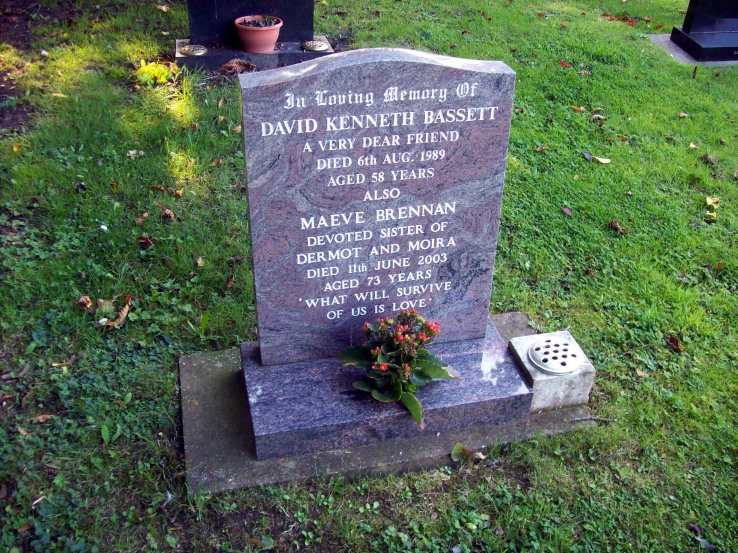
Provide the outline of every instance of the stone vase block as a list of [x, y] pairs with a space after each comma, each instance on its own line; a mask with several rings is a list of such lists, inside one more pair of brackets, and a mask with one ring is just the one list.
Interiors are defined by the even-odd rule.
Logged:
[[595, 371], [594, 367], [586, 355], [582, 364], [572, 372], [558, 375], [548, 374], [538, 369], [531, 361], [528, 355], [530, 346], [549, 338], [553, 340], [562, 341], [576, 342], [568, 330], [550, 333], [515, 337], [509, 341], [509, 348], [529, 386], [533, 388], [533, 397], [531, 405], [531, 412], [536, 412], [566, 407], [586, 404], [594, 381]]

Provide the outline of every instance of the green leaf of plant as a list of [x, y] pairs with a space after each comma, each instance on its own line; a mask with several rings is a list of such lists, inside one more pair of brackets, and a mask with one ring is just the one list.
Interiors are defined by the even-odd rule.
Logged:
[[387, 355], [380, 351], [379, 355], [378, 353], [377, 362], [380, 363], [387, 363], [389, 362], [389, 358]]
[[132, 393], [130, 392], [128, 393], [127, 393], [123, 401], [124, 404], [129, 404], [132, 399]]
[[414, 418], [420, 429], [424, 429], [424, 413], [421, 405], [418, 399], [411, 393], [406, 392], [401, 395], [400, 400]]
[[430, 361], [423, 359], [416, 359], [415, 364], [416, 368], [431, 379], [433, 380], [448, 379], [461, 379], [457, 372], [447, 367], [444, 367]]
[[109, 429], [106, 424], [101, 427], [101, 432], [103, 440], [106, 445], [109, 443], [110, 436]]
[[265, 551], [266, 550], [270, 550], [274, 548], [275, 543], [272, 537], [268, 535], [263, 535], [261, 538], [261, 550]]
[[421, 349], [417, 354], [416, 359], [421, 359], [429, 361], [433, 363], [442, 367], [446, 367], [449, 365], [438, 357], [432, 354], [425, 349]]
[[383, 393], [378, 390], [372, 390], [372, 396], [379, 401], [384, 402], [395, 402], [401, 399], [401, 397], [403, 394], [401, 384], [398, 382], [392, 384], [392, 388], [386, 393]]
[[343, 350], [337, 356], [344, 366], [352, 365], [360, 368], [369, 369], [373, 361], [370, 350], [363, 346], [353, 346]]
[[356, 381], [352, 383], [353, 387], [359, 390], [372, 393], [376, 389], [369, 382], [365, 380], [360, 380], [362, 381]]
[[418, 387], [420, 387], [432, 381], [432, 378], [431, 378], [420, 370], [414, 370], [409, 379], [412, 384]]

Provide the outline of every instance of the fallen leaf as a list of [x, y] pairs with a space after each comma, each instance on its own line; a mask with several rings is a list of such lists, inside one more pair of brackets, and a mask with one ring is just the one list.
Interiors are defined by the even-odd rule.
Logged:
[[631, 190], [628, 190], [626, 193], [627, 196], [631, 196], [633, 195]]
[[708, 206], [711, 206], [716, 208], [719, 207], [720, 198], [707, 196], [706, 198], [706, 202]]
[[140, 248], [145, 249], [149, 248], [149, 247], [153, 246], [153, 243], [151, 239], [147, 237], [143, 236], [139, 236], [135, 239]]
[[636, 372], [637, 376], [641, 377], [645, 377], [649, 376], [648, 373], [645, 372], [639, 369], [636, 369]]
[[165, 36], [168, 36], [170, 34], [169, 31], [161, 31], [161, 34]]
[[713, 212], [707, 211], [706, 214], [707, 218], [706, 221], [711, 223], [715, 222], [718, 218], [718, 214], [717, 212]]
[[583, 107], [581, 107], [574, 105], [570, 105], [571, 108], [576, 111], [582, 113], [586, 113], [586, 108], [582, 106]]
[[469, 35], [472, 33], [468, 30], [463, 30], [462, 33], [464, 35]]
[[609, 224], [610, 228], [614, 229], [615, 230], [622, 235], [627, 234], [629, 231], [621, 226], [616, 219], [612, 219]]
[[716, 167], [719, 163], [717, 156], [706, 153], [700, 158], [704, 161], [704, 163], [711, 166], [712, 167]]
[[726, 143], [725, 139], [721, 137], [719, 138], [719, 142], [721, 145], [725, 145]]
[[228, 276], [226, 284], [226, 290], [227, 290], [231, 289], [234, 283], [234, 275], [232, 274]]
[[674, 335], [670, 335], [667, 339], [667, 344], [671, 349], [677, 353], [681, 353], [682, 351], [681, 345], [679, 337]]
[[578, 74], [583, 75], [587, 75], [591, 76], [593, 74], [589, 71], [585, 70], [582, 70], [578, 72]]
[[235, 126], [232, 128], [232, 132], [237, 134], [241, 133], [242, 129], [242, 125], [238, 124], [240, 125]]
[[541, 12], [537, 12], [537, 16], [541, 18], [544, 18], [545, 16], [545, 14]]
[[560, 60], [559, 63], [560, 66], [564, 68], [569, 68], [571, 67], [566, 61]]
[[192, 122], [190, 126], [190, 130], [193, 132], [195, 132], [197, 131], [199, 126], [198, 125], [196, 122]]
[[455, 462], [464, 462], [473, 461], [476, 453], [475, 451], [467, 448], [460, 442], [457, 442], [453, 448], [451, 454], [451, 459]]
[[42, 424], [47, 422], [53, 418], [53, 415], [45, 414], [43, 414], [38, 416], [31, 419], [29, 420], [32, 422], [39, 423], [37, 424]]
[[183, 189], [177, 189], [172, 192], [172, 195], [177, 198], [181, 198], [183, 194]]
[[687, 526], [688, 529], [697, 534], [702, 534], [702, 530], [700, 526], [696, 524], [692, 523], [688, 523]]
[[652, 22], [652, 18], [649, 16], [644, 19], [645, 22], [650, 23]]
[[617, 135], [617, 138], [621, 140], [623, 142], [627, 142], [628, 138], [628, 137], [621, 135]]
[[590, 121], [591, 122], [599, 121], [603, 121], [609, 119], [608, 117], [600, 114], [595, 114], [591, 116]]
[[7, 394], [0, 397], [0, 401], [6, 401], [13, 398], [15, 396], [11, 394]]
[[20, 153], [22, 150], [22, 146], [18, 144], [12, 146], [14, 147], [12, 148], [14, 153]]
[[667, 141], [673, 141], [674, 139], [674, 137], [672, 136], [666, 136], [665, 139]]
[[592, 109], [592, 113], [598, 113], [604, 111], [604, 108], [598, 107]]
[[692, 79], [695, 79], [697, 75], [698, 70], [698, 66], [695, 66], [692, 75]]
[[174, 214], [171, 210], [167, 208], [162, 211], [161, 214], [162, 219], [167, 219], [171, 221], [175, 220], [176, 218]]
[[31, 524], [27, 523], [17, 528], [18, 533], [22, 533], [27, 531], [31, 528]]
[[195, 260], [195, 267], [198, 268], [202, 267], [204, 264], [202, 257], [197, 257]]
[[187, 164], [186, 169], [188, 170], [192, 169], [195, 163], [195, 159], [191, 157]]
[[634, 26], [634, 21], [630, 20], [625, 23], [629, 26]]
[[654, 26], [654, 30], [661, 30], [659, 29], [663, 28], [663, 24], [660, 24], [655, 27]]
[[135, 222], [139, 226], [143, 224], [148, 217], [149, 216], [149, 212], [147, 211], [136, 217]]
[[563, 23], [561, 23], [560, 26], [560, 28], [567, 28], [567, 25]]
[[28, 432], [19, 426], [17, 426], [16, 429], [22, 436], [28, 436]]
[[110, 184], [111, 189], [115, 192], [117, 192], [118, 184], [118, 182], [116, 181], [112, 181]]
[[225, 104], [227, 103], [227, 99], [223, 98], [221, 98], [218, 103], [218, 108], [220, 108]]
[[690, 115], [684, 112], [680, 112], [679, 114], [679, 118], [688, 118], [689, 116]]
[[542, 152], [548, 149], [548, 145], [545, 144], [538, 147], [534, 148], [534, 151], [538, 152]]
[[457, 45], [452, 43], [453, 44], [450, 44], [449, 48], [452, 49], [458, 48], [457, 47]]
[[612, 161], [610, 159], [593, 156], [593, 160], [601, 164], [608, 164]]
[[92, 301], [89, 296], [83, 295], [78, 298], [75, 303], [78, 307], [79, 308], [85, 310], [90, 310], [92, 307]]
[[223, 116], [218, 116], [216, 119], [216, 123], [220, 123], [224, 121], [225, 119], [225, 117]]
[[158, 5], [157, 8], [160, 11], [164, 13], [166, 13], [171, 12], [171, 8], [167, 7], [169, 6], [162, 5]]
[[720, 273], [722, 270], [724, 266], [724, 264], [723, 260], [721, 260], [715, 265], [714, 270], [716, 273]]
[[523, 114], [525, 113], [525, 109], [523, 108], [516, 108], [514, 111], [517, 113]]
[[115, 328], [119, 328], [123, 326], [128, 315], [130, 311], [130, 305], [133, 298], [132, 294], [128, 294], [124, 300], [124, 304], [122, 308], [114, 321], [109, 321], [107, 325], [109, 329]]
[[131, 150], [127, 152], [126, 156], [132, 159], [146, 155], [143, 151], [139, 150]]
[[586, 267], [585, 270], [585, 275], [591, 278], [596, 278], [596, 274], [590, 267]]
[[690, 143], [689, 146], [690, 149], [696, 149], [699, 147], [696, 144], [692, 143]]
[[222, 160], [220, 159], [216, 159], [212, 162], [211, 162], [210, 166], [219, 166], [222, 162]]
[[256, 71], [256, 66], [243, 60], [239, 59], [232, 59], [221, 66], [221, 68], [226, 74], [230, 76], [234, 76], [243, 73], [248, 73]]
[[571, 217], [572, 215], [572, 211], [570, 208], [566, 207], [562, 207], [562, 212]]

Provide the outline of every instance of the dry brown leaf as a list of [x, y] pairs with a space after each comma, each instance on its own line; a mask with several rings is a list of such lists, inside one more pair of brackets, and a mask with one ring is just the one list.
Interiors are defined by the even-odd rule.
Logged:
[[161, 214], [162, 219], [164, 219], [172, 221], [176, 219], [175, 215], [171, 210], [167, 208], [162, 211]]
[[525, 109], [523, 108], [516, 108], [514, 111], [517, 113], [523, 114], [525, 113]]
[[614, 219], [610, 221], [609, 225], [612, 229], [617, 231], [619, 234], [623, 235], [628, 233], [629, 231], [625, 228], [624, 228], [619, 224], [617, 220]]
[[679, 118], [688, 118], [689, 116], [690, 115], [684, 112], [680, 112], [679, 114]]
[[20, 153], [22, 150], [22, 146], [18, 144], [12, 146], [14, 147], [12, 148], [14, 153]]
[[457, 47], [457, 45], [452, 43], [453, 44], [450, 44], [449, 48], [452, 49], [458, 48]]
[[186, 169], [189, 170], [193, 168], [195, 163], [195, 159], [191, 157], [187, 164]]
[[604, 108], [597, 107], [592, 109], [592, 113], [598, 113], [604, 111]]
[[617, 135], [617, 138], [621, 140], [622, 142], [626, 142], [628, 139], [628, 137], [621, 135]]
[[715, 265], [714, 269], [717, 273], [721, 272], [724, 266], [724, 264], [723, 260], [721, 260]]
[[227, 290], [231, 289], [234, 283], [234, 275], [232, 274], [228, 276], [226, 284], [226, 290]]
[[147, 211], [136, 217], [135, 222], [139, 226], [143, 224], [148, 217], [149, 216], [149, 212]]
[[649, 376], [648, 373], [645, 372], [640, 370], [641, 369], [636, 369], [636, 372], [637, 376], [641, 377], [645, 377]]
[[719, 161], [717, 157], [717, 156], [706, 153], [700, 158], [704, 161], [704, 163], [714, 168], [718, 167]]
[[143, 236], [139, 236], [135, 239], [140, 248], [145, 249], [149, 248], [149, 247], [153, 246], [153, 243], [151, 239], [147, 237]]
[[610, 159], [597, 157], [598, 156], [592, 156], [592, 159], [598, 163], [603, 164], [608, 164], [612, 161]]
[[548, 149], [548, 145], [545, 144], [538, 147], [534, 148], [534, 151], [538, 152], [542, 152]]
[[19, 426], [17, 426], [16, 429], [21, 435], [26, 436], [28, 435], [28, 432]]
[[586, 113], [586, 108], [582, 106], [570, 105], [571, 108], [576, 111], [582, 113]]
[[225, 119], [225, 117], [223, 116], [218, 116], [216, 119], [216, 123], [220, 123], [224, 121]]
[[232, 59], [220, 67], [226, 74], [230, 76], [234, 76], [243, 73], [248, 73], [256, 71], [256, 66], [243, 60], [239, 59]]
[[596, 278], [596, 274], [590, 267], [586, 267], [585, 270], [585, 275], [591, 278]]
[[178, 189], [173, 191], [172, 195], [177, 198], [181, 198], [183, 194], [183, 189]]
[[198, 268], [202, 267], [204, 264], [202, 257], [197, 257], [195, 260], [195, 267]]
[[719, 138], [719, 142], [721, 145], [725, 145], [726, 143], [725, 139], [721, 137]]
[[238, 124], [240, 125], [235, 126], [232, 128], [232, 132], [237, 134], [241, 133], [242, 129], [242, 125]]
[[470, 35], [471, 33], [471, 31], [467, 30], [463, 30], [462, 33], [464, 35]]
[[133, 298], [132, 294], [128, 294], [125, 299], [124, 304], [122, 308], [118, 314], [115, 320], [107, 323], [108, 329], [119, 328], [123, 326], [130, 310], [130, 305]]
[[720, 198], [707, 196], [706, 198], [706, 202], [708, 206], [711, 206], [716, 208], [719, 207]]
[[92, 307], [92, 302], [89, 296], [83, 295], [78, 298], [75, 303], [78, 307], [79, 308], [85, 310], [90, 310]]
[[220, 108], [225, 104], [227, 103], [227, 99], [223, 98], [221, 98], [218, 103], [218, 108]]
[[171, 8], [165, 5], [158, 5], [157, 8], [160, 11], [164, 13], [166, 13], [171, 12]]
[[222, 160], [220, 159], [216, 159], [212, 162], [211, 162], [210, 166], [219, 166], [222, 162]]
[[590, 76], [593, 74], [589, 71], [585, 70], [582, 70], [577, 73], [581, 75], [586, 75]]
[[714, 212], [707, 211], [706, 214], [707, 218], [706, 220], [711, 223], [716, 221], [718, 218], [718, 214], [715, 210]]
[[0, 401], [6, 401], [15, 397], [13, 394], [7, 394], [0, 397]]
[[110, 184], [111, 190], [112, 188], [113, 192], [117, 192], [118, 184], [118, 182], [116, 181], [112, 181]]
[[38, 416], [31, 419], [29, 420], [32, 422], [39, 423], [37, 424], [42, 424], [47, 422], [53, 418], [53, 415], [47, 414], [43, 414]]
[[197, 131], [199, 127], [197, 123], [195, 122], [194, 122], [190, 125], [190, 129], [192, 132], [196, 132]]
[[682, 351], [680, 337], [675, 335], [672, 335], [667, 338], [667, 344], [671, 349], [677, 353], [681, 353]]
[[608, 117], [600, 114], [595, 114], [590, 118], [590, 122], [600, 121], [604, 121], [609, 119]]

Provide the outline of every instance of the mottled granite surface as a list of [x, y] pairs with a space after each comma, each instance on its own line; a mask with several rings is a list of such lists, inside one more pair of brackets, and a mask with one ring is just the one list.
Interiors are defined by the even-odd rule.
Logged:
[[[339, 475], [354, 477], [403, 471], [428, 469], [451, 464], [450, 452], [457, 441], [476, 451], [495, 444], [531, 438], [538, 435], [566, 432], [595, 425], [585, 407], [579, 406], [533, 413], [527, 419], [498, 424], [467, 425], [460, 429], [350, 447], [340, 447], [332, 450], [259, 460], [255, 459], [253, 436], [250, 432], [249, 410], [241, 368], [241, 358], [238, 350], [189, 354], [180, 358], [180, 381], [182, 401], [182, 422], [186, 461], [186, 477], [190, 490], [211, 493], [253, 486]], [[492, 317], [496, 326], [500, 320], [523, 319], [522, 313]], [[530, 331], [521, 325], [514, 325], [521, 331]]]
[[[388, 315], [403, 307], [415, 307], [428, 319], [441, 321], [441, 342], [480, 338], [485, 335], [496, 247], [515, 79], [515, 73], [502, 62], [459, 59], [408, 50], [373, 49], [351, 51], [275, 70], [240, 75], [249, 205], [261, 359], [263, 365], [332, 358], [343, 348], [362, 339], [360, 328], [366, 320]], [[431, 207], [431, 215], [399, 217], [420, 206]], [[309, 260], [310, 254], [318, 254], [347, 256], [327, 261]], [[390, 208], [397, 219], [381, 220]], [[425, 159], [429, 152], [438, 151], [437, 159]], [[324, 301], [327, 305], [308, 306], [311, 301]], [[321, 168], [321, 164], [336, 164], [337, 168]], [[312, 276], [310, 269], [326, 271]], [[375, 165], [364, 164], [373, 156]]]
[[530, 409], [532, 394], [495, 327], [489, 321], [485, 338], [433, 345], [429, 348], [462, 375], [462, 381], [438, 381], [422, 387], [416, 394], [426, 412], [425, 429], [420, 430], [406, 409], [400, 403], [382, 404], [352, 387], [352, 382], [362, 378], [363, 371], [350, 367], [343, 367], [335, 360], [312, 361], [264, 368], [258, 364], [258, 343], [248, 343], [241, 346], [242, 362], [255, 441], [256, 456], [260, 459], [348, 447], [395, 438], [402, 438], [464, 428], [470, 425], [526, 421]]

